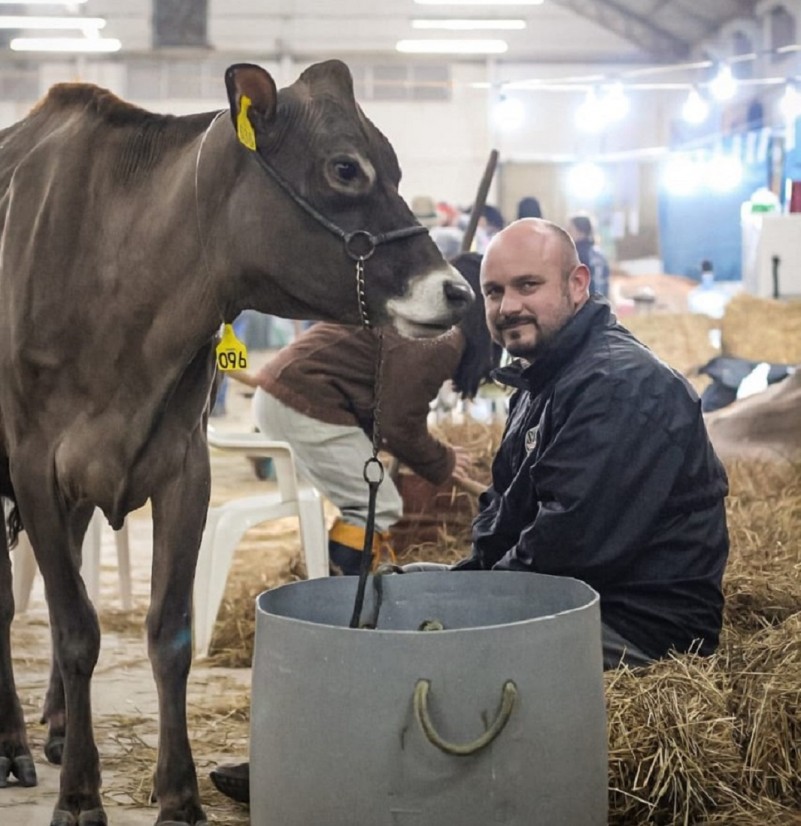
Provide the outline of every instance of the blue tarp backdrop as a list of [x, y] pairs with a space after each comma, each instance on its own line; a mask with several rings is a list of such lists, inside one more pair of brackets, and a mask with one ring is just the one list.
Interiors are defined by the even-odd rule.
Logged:
[[732, 155], [740, 159], [743, 169], [742, 179], [738, 186], [726, 192], [717, 191], [703, 184], [700, 168], [698, 185], [691, 194], [672, 194], [662, 185], [659, 197], [659, 224], [661, 255], [665, 272], [700, 279], [700, 262], [704, 259], [712, 260], [716, 280], [741, 280], [741, 247], [740, 210], [743, 202], [749, 200], [755, 190], [768, 185], [770, 172], [770, 137], [768, 129], [758, 129], [725, 137], [704, 148], [693, 150], [692, 157], [699, 164], [707, 163], [716, 155]]

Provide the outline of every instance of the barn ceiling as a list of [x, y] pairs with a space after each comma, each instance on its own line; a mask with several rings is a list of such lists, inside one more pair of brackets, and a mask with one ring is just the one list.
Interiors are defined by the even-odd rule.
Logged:
[[[396, 42], [407, 39], [497, 38], [508, 43], [508, 50], [494, 59], [512, 62], [668, 62], [682, 60], [695, 54], [727, 24], [738, 19], [746, 26], [756, 24], [755, 11], [765, 0], [542, 0], [528, 0], [528, 5], [455, 2], [434, 4], [427, 0], [213, 0], [76, 0], [47, 6], [19, 3], [12, 7], [15, 14], [59, 13], [102, 17], [108, 20], [102, 35], [120, 39], [123, 51], [143, 53], [152, 49], [154, 42], [165, 48], [210, 47], [218, 51], [267, 58], [286, 56], [298, 59], [371, 55], [384, 59], [397, 55]], [[412, 20], [437, 21], [453, 18], [521, 19], [526, 27], [513, 31], [452, 32], [413, 28]], [[799, 0], [788, 0], [786, 6], [798, 5]]]
[[721, 27], [736, 19], [753, 20], [758, 0], [716, 0], [704, 2], [697, 0], [551, 0], [562, 8], [596, 23], [603, 28], [616, 33], [654, 59], [675, 59], [688, 57], [695, 47], [714, 37]]

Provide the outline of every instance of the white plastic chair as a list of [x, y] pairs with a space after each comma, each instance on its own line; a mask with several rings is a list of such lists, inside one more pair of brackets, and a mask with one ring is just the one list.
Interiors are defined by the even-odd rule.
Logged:
[[[33, 550], [25, 532], [19, 535], [18, 545], [11, 553], [13, 569], [13, 592], [17, 614], [27, 611], [34, 579], [38, 569]], [[95, 509], [84, 538], [81, 571], [88, 594], [94, 605], [98, 605], [100, 578], [100, 559], [102, 531], [105, 519], [101, 510]], [[132, 595], [129, 539], [127, 521], [122, 528], [114, 533], [117, 553], [121, 603], [124, 610], [132, 610]]]
[[235, 499], [209, 509], [198, 558], [193, 595], [193, 643], [196, 656], [207, 655], [214, 626], [222, 599], [235, 548], [247, 530], [265, 521], [293, 516], [298, 516], [301, 542], [308, 578], [328, 577], [329, 571], [327, 532], [322, 498], [315, 487], [297, 476], [293, 452], [287, 442], [269, 440], [259, 433], [225, 433], [208, 426], [208, 442], [210, 447], [247, 456], [269, 457], [274, 463], [278, 490]]

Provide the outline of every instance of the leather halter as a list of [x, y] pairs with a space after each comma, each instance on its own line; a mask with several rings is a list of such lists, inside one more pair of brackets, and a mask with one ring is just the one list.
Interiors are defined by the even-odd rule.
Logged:
[[367, 312], [364, 277], [364, 262], [373, 255], [377, 246], [391, 241], [398, 240], [428, 232], [424, 226], [418, 224], [383, 233], [373, 234], [365, 230], [356, 230], [348, 233], [322, 214], [294, 190], [290, 185], [264, 157], [257, 150], [251, 152], [264, 170], [292, 200], [327, 230], [342, 240], [347, 254], [356, 263], [356, 279], [358, 304], [362, 325], [367, 328], [373, 327]]

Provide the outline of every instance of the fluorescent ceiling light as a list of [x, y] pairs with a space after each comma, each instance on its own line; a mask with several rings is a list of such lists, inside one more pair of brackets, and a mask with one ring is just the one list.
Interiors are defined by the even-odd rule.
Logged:
[[446, 54], [499, 54], [507, 51], [508, 45], [505, 41], [492, 39], [460, 40], [445, 40], [431, 39], [429, 40], [399, 40], [396, 45], [396, 50], [403, 53]]
[[106, 26], [105, 18], [91, 17], [69, 16], [10, 16], [0, 15], [0, 29], [60, 29], [98, 30]]
[[121, 42], [114, 38], [15, 38], [11, 40], [10, 45], [11, 50], [16, 51], [65, 52], [117, 52], [121, 47]]
[[543, 0], [414, 0], [415, 3], [422, 5], [470, 5], [493, 6], [530, 6], [543, 4]]
[[414, 19], [411, 21], [413, 29], [424, 30], [521, 30], [526, 28], [526, 21], [521, 19]]

